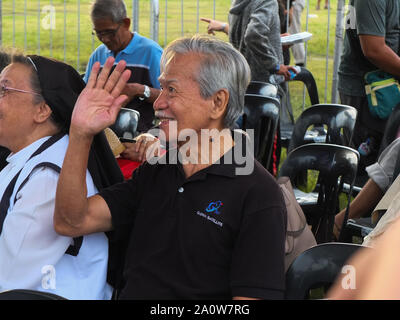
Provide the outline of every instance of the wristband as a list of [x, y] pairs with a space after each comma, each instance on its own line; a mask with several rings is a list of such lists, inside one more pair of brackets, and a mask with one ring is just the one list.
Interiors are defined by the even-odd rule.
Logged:
[[277, 64], [275, 68], [275, 73], [277, 73], [280, 69], [280, 64]]
[[225, 29], [227, 25], [227, 23], [223, 23], [221, 26], [220, 32], [221, 31], [225, 31]]

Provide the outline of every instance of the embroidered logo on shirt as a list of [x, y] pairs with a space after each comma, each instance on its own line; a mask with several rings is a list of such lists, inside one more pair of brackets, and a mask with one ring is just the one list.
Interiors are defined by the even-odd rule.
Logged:
[[219, 210], [222, 205], [223, 207], [223, 203], [220, 201], [214, 201], [216, 202], [211, 202], [206, 209], [207, 214], [208, 213], [212, 213], [219, 214], [221, 213]]
[[220, 209], [223, 205], [222, 201], [213, 201], [215, 202], [210, 202], [207, 208], [205, 209], [206, 213], [200, 212], [201, 211], [196, 211], [196, 214], [221, 227], [223, 226], [223, 222], [216, 219], [210, 215], [209, 214], [213, 213], [218, 215], [221, 214]]

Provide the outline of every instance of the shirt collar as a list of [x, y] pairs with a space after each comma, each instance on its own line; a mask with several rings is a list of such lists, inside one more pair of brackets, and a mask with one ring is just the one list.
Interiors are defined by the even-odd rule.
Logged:
[[[129, 43], [123, 50], [119, 51], [117, 55], [121, 54], [125, 54], [128, 55], [132, 54], [136, 45], [139, 40], [140, 36], [137, 32], [133, 32], [133, 36], [130, 42]], [[106, 48], [109, 55], [113, 55], [113, 52], [104, 45]]]
[[41, 144], [49, 138], [49, 136], [47, 136], [37, 140], [31, 144], [26, 147], [15, 153], [11, 153], [7, 158], [6, 161], [13, 166], [23, 163], [23, 164], [26, 163], [32, 154], [39, 148]]
[[[203, 169], [193, 175], [193, 176], [189, 178], [190, 181], [192, 177], [196, 178], [204, 177], [208, 174], [218, 175], [227, 177], [232, 178], [236, 177], [236, 172], [238, 168], [245, 168], [247, 161], [254, 161], [254, 154], [247, 154], [247, 149], [249, 141], [244, 134], [239, 131], [231, 131], [235, 144], [232, 148], [225, 153], [218, 161], [210, 166]], [[177, 149], [171, 149], [165, 156], [169, 157], [168, 153], [173, 151], [174, 155], [171, 156], [172, 162], [177, 164], [179, 170], [184, 174], [182, 165], [179, 161], [175, 162], [177, 154]], [[241, 152], [243, 154], [238, 156], [240, 156], [240, 162], [237, 154]], [[242, 147], [242, 148], [237, 147], [240, 142]]]

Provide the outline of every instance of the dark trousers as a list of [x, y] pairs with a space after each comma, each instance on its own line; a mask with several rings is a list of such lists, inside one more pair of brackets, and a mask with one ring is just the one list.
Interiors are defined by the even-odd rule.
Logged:
[[367, 166], [376, 162], [385, 127], [387, 120], [382, 120], [374, 117], [370, 114], [368, 106], [368, 101], [366, 97], [351, 96], [340, 93], [341, 104], [343, 104], [352, 106], [356, 108], [358, 112], [355, 127], [353, 132], [351, 148], [352, 147], [357, 150], [361, 143], [365, 142], [368, 138], [372, 140], [372, 152], [366, 157], [361, 156], [360, 161], [360, 169], [364, 169]]

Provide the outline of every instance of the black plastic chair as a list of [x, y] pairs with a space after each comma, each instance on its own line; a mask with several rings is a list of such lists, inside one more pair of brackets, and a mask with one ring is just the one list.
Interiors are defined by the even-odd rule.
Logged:
[[[288, 149], [288, 152], [301, 145], [314, 142], [323, 142], [342, 145], [349, 145], [356, 121], [357, 111], [354, 107], [340, 104], [317, 104], [310, 107], [303, 111], [295, 123], [292, 135]], [[319, 129], [313, 131], [309, 131], [310, 126], [318, 126]], [[327, 125], [327, 130], [321, 130], [323, 125]], [[342, 129], [346, 135], [342, 134]]]
[[273, 145], [279, 119], [279, 110], [280, 104], [278, 99], [259, 95], [245, 94], [245, 100], [243, 120], [241, 129], [245, 130], [250, 129], [254, 129], [254, 151], [255, 157], [265, 168], [269, 168], [272, 156]]
[[123, 138], [132, 139], [138, 135], [137, 128], [140, 117], [140, 113], [136, 110], [125, 108], [121, 108], [121, 109], [114, 124], [110, 128], [119, 138]]
[[302, 66], [300, 72], [290, 81], [299, 81], [303, 82], [307, 89], [308, 94], [310, 98], [311, 105], [314, 105], [319, 104], [319, 97], [316, 82], [312, 74], [309, 70]]
[[276, 85], [269, 83], [258, 81], [251, 81], [246, 91], [246, 94], [251, 94], [260, 95], [264, 96], [277, 98], [278, 96], [278, 89]]
[[[359, 159], [359, 153], [350, 147], [324, 143], [313, 143], [301, 146], [291, 151], [282, 165], [278, 176], [288, 176], [293, 186], [296, 197], [304, 212], [318, 243], [328, 242], [332, 241], [333, 233], [334, 216], [339, 210], [339, 196], [343, 189], [343, 183], [346, 182], [349, 184], [348, 204], [356, 176]], [[310, 193], [304, 193], [300, 191], [297, 177], [308, 170], [318, 171], [317, 185], [318, 189]], [[344, 219], [347, 220], [347, 214]]]
[[[308, 94], [310, 99], [311, 105], [315, 105], [319, 104], [319, 97], [316, 82], [312, 74], [307, 68], [301, 67], [300, 72], [290, 81], [299, 81], [303, 82], [307, 89]], [[281, 143], [283, 147], [288, 148], [292, 135], [294, 124], [293, 112], [288, 104], [286, 107], [288, 109], [287, 112], [289, 116], [285, 122], [285, 116], [281, 120], [280, 127]], [[283, 98], [284, 102], [286, 98]], [[286, 112], [283, 109], [282, 112]]]
[[311, 289], [323, 287], [328, 288], [342, 271], [344, 265], [353, 254], [361, 248], [365, 248], [365, 250], [374, 250], [357, 244], [341, 243], [336, 242], [334, 243], [326, 243], [315, 246], [305, 251], [296, 258], [291, 265], [286, 273], [286, 287], [285, 298], [289, 300], [301, 300], [308, 299]]
[[0, 292], [0, 300], [67, 300], [67, 299], [55, 294], [44, 292], [32, 290], [20, 289], [16, 289], [12, 290]]
[[379, 156], [385, 148], [392, 142], [396, 139], [400, 126], [400, 104], [395, 107], [387, 120], [383, 137], [381, 143], [379, 153]]

